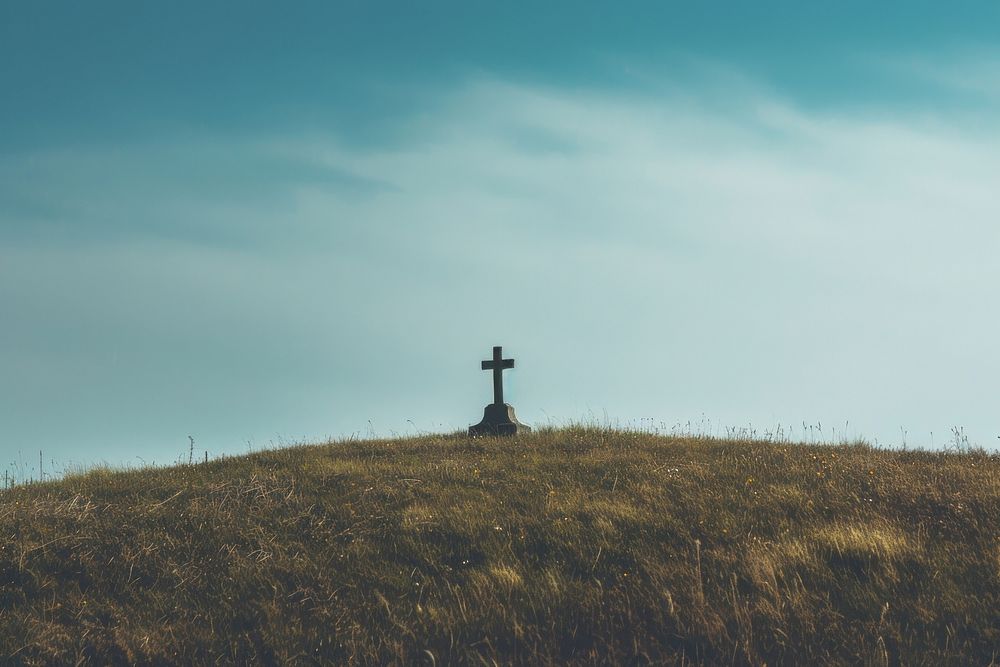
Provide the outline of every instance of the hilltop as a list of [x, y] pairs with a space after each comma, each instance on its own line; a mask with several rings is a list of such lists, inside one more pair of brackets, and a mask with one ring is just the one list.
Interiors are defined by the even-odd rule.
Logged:
[[198, 465], [128, 471], [101, 470], [0, 492], [0, 661], [29, 664], [192, 663], [515, 663], [989, 664], [1000, 659], [1000, 456], [981, 451], [943, 452], [881, 450], [860, 443], [832, 446], [655, 435], [571, 427], [507, 440], [450, 435], [374, 441], [346, 441], [260, 452]]

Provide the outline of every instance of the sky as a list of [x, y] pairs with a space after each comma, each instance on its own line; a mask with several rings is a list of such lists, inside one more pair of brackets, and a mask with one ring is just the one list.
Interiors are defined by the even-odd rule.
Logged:
[[445, 2], [97, 2], [2, 2], [0, 11], [0, 465], [22, 476], [60, 471], [102, 464], [131, 466], [187, 460], [191, 436], [197, 455], [217, 456], [306, 441], [456, 431], [478, 421], [492, 397], [490, 377], [478, 367], [498, 344], [518, 365], [505, 374], [505, 395], [523, 422], [545, 426], [581, 421], [722, 435], [732, 431], [832, 440], [862, 438], [885, 446], [942, 447], [955, 443], [954, 429], [984, 448], [1000, 445], [997, 407], [1000, 261], [1000, 7], [997, 3]]

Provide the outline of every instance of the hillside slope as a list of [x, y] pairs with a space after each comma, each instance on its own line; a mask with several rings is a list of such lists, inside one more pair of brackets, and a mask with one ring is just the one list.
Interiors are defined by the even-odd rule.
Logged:
[[551, 663], [986, 664], [1000, 660], [1000, 457], [981, 452], [939, 453], [875, 450], [863, 445], [825, 446], [667, 437], [572, 427], [504, 441], [453, 436], [338, 443], [270, 451], [193, 466], [121, 472], [100, 471], [0, 493], [0, 660], [23, 663], [285, 663]]

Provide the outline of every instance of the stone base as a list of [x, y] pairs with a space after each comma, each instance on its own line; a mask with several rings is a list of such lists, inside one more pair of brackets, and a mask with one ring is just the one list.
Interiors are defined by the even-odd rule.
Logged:
[[481, 422], [469, 428], [469, 436], [509, 436], [530, 432], [531, 428], [517, 421], [513, 406], [505, 404], [490, 404], [485, 407], [484, 416]]

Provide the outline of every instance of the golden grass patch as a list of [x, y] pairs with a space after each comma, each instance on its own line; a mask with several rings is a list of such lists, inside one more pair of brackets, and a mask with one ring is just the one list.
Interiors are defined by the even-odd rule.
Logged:
[[842, 556], [884, 561], [898, 561], [915, 555], [919, 548], [915, 538], [897, 527], [884, 522], [870, 523], [844, 522], [821, 526], [812, 533], [812, 539], [819, 549]]

